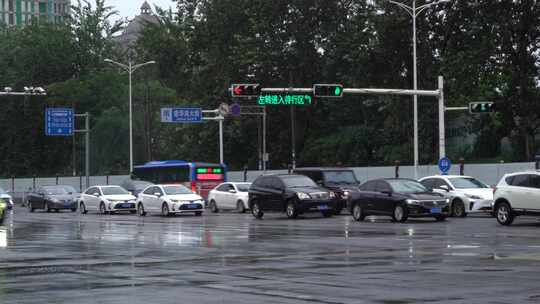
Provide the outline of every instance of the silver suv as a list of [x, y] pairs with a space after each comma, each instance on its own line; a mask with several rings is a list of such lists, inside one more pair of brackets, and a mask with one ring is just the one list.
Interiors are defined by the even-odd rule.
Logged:
[[498, 222], [502, 225], [511, 225], [516, 216], [525, 215], [540, 216], [540, 172], [534, 171], [528, 172], [520, 172], [504, 175], [499, 182], [494, 190], [494, 213]]

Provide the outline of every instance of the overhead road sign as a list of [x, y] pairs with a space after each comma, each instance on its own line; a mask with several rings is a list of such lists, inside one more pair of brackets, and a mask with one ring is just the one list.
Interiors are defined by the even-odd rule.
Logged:
[[45, 127], [45, 131], [47, 136], [72, 136], [74, 127], [74, 117], [72, 108], [46, 108]]
[[263, 106], [273, 106], [286, 105], [299, 106], [312, 105], [312, 97], [307, 94], [264, 94], [258, 97], [258, 105]]
[[167, 123], [202, 123], [203, 121], [202, 112], [201, 108], [188, 108], [173, 107], [169, 108], [161, 108], [161, 121]]

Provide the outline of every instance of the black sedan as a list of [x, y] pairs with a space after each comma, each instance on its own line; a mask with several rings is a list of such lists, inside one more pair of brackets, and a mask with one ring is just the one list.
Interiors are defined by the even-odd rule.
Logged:
[[407, 179], [378, 179], [366, 182], [360, 186], [360, 192], [355, 194], [350, 205], [350, 211], [353, 217], [357, 221], [362, 221], [366, 216], [373, 215], [384, 215], [391, 216], [395, 222], [404, 222], [410, 217], [432, 217], [439, 221], [445, 220], [448, 215], [449, 209], [449, 200], [440, 194], [432, 192], [415, 180]]
[[280, 174], [276, 175], [264, 175], [257, 178], [252, 184], [248, 192], [250, 208], [254, 217], [262, 218], [265, 211], [281, 212], [285, 212], [288, 218], [295, 218], [300, 214], [307, 212], [320, 212], [325, 217], [330, 217], [334, 213], [336, 201], [334, 193], [318, 186], [314, 181], [307, 177], [302, 175], [286, 174]]
[[54, 211], [58, 212], [63, 209], [67, 209], [73, 212], [77, 211], [77, 200], [80, 195], [72, 186], [64, 185], [57, 185], [53, 186], [44, 186], [37, 188], [37, 191], [28, 194], [27, 201], [27, 206], [29, 211], [32, 212], [37, 209], [42, 209], [48, 212]]

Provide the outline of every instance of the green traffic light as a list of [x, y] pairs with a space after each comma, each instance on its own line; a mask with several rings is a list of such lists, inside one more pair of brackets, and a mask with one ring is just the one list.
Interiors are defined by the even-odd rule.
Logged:
[[341, 87], [337, 86], [335, 88], [334, 95], [336, 96], [340, 96], [342, 91]]

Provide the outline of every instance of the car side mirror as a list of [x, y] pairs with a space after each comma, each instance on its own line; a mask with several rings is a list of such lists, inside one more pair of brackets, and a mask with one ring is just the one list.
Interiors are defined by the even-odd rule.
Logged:
[[229, 189], [228, 193], [229, 192], [230, 193], [234, 193], [232, 194], [237, 193], [237, 191], [233, 189]]
[[94, 193], [91, 195], [98, 197], [99, 195], [99, 193]]
[[447, 192], [451, 191], [450, 190], [448, 186], [446, 185], [441, 185], [439, 188], [446, 191]]

